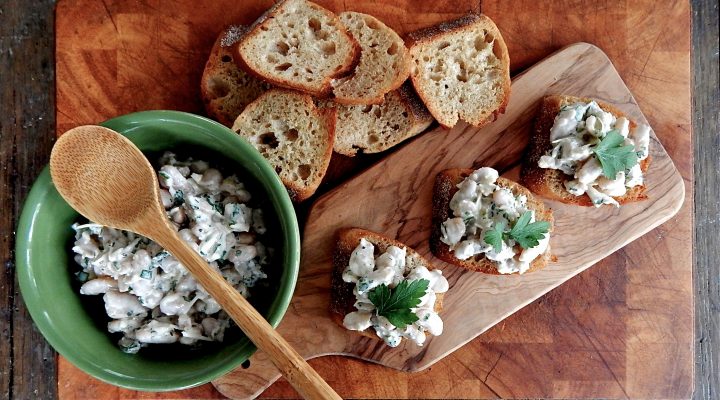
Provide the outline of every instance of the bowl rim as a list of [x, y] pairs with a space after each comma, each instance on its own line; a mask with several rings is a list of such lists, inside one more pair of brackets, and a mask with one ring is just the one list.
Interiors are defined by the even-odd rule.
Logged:
[[[204, 384], [225, 374], [236, 368], [256, 351], [256, 347], [250, 340], [243, 353], [247, 355], [186, 378], [175, 378], [172, 382], [143, 381], [137, 382], [135, 378], [115, 374], [74, 354], [69, 343], [61, 339], [54, 329], [51, 319], [45, 312], [39, 299], [42, 295], [35, 283], [32, 272], [30, 248], [32, 233], [38, 219], [37, 210], [48, 196], [59, 196], [50, 177], [49, 166], [45, 165], [35, 181], [23, 204], [16, 231], [15, 264], [22, 297], [33, 321], [45, 339], [56, 351], [81, 370], [104, 382], [129, 389], [147, 391], [168, 391], [186, 389]], [[300, 251], [300, 231], [295, 209], [285, 188], [275, 171], [264, 157], [250, 144], [224, 125], [204, 117], [186, 112], [167, 110], [150, 110], [127, 114], [104, 121], [100, 125], [116, 130], [125, 136], [138, 129], [161, 122], [203, 127], [207, 131], [220, 133], [221, 140], [231, 142], [247, 154], [250, 162], [257, 165], [259, 174], [263, 179], [258, 180], [265, 191], [274, 194], [269, 196], [273, 209], [277, 211], [279, 225], [284, 232], [283, 239], [284, 253], [282, 278], [279, 283], [278, 294], [273, 298], [270, 309], [265, 317], [273, 327], [277, 327], [288, 308], [295, 289], [299, 273]]]

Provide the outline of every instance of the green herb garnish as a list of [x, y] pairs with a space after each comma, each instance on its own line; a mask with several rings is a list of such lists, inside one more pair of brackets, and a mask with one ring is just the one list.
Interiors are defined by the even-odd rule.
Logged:
[[617, 130], [611, 130], [606, 135], [593, 149], [596, 157], [601, 164], [604, 176], [609, 179], [616, 179], [617, 173], [632, 168], [638, 161], [638, 157], [633, 145], [623, 145], [625, 138], [619, 134]]
[[420, 279], [409, 282], [405, 280], [401, 281], [396, 287], [391, 289], [387, 285], [383, 284], [373, 289], [368, 293], [368, 297], [375, 307], [378, 315], [387, 318], [389, 322], [399, 329], [403, 329], [409, 324], [415, 323], [418, 319], [417, 315], [410, 310], [420, 304], [420, 298], [425, 295], [430, 283], [427, 279]]
[[532, 214], [530, 211], [526, 211], [516, 222], [509, 234], [511, 238], [515, 240], [522, 248], [526, 249], [534, 247], [539, 244], [539, 240], [543, 239], [548, 232], [551, 225], [546, 221], [536, 221], [529, 224]]
[[501, 222], [496, 224], [494, 228], [486, 233], [483, 239], [489, 245], [493, 246], [494, 251], [499, 253], [502, 249], [502, 245], [505, 234], [504, 230], [505, 228], [504, 224]]
[[539, 240], [543, 239], [549, 230], [550, 224], [546, 221], [537, 221], [530, 223], [532, 212], [527, 210], [515, 223], [510, 232], [505, 232], [505, 227], [502, 222], [498, 223], [494, 228], [486, 233], [483, 239], [486, 243], [492, 246], [495, 252], [501, 252], [503, 241], [507, 239], [514, 239], [522, 248], [526, 249], [534, 247], [539, 244]]

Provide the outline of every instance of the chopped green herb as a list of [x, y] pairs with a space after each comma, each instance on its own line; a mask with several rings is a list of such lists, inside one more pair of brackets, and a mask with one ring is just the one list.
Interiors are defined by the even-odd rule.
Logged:
[[406, 325], [416, 322], [418, 319], [417, 315], [410, 310], [420, 304], [420, 298], [424, 296], [429, 286], [429, 281], [426, 279], [420, 279], [409, 282], [406, 280], [401, 281], [394, 289], [389, 288], [387, 285], [383, 284], [375, 288], [368, 293], [368, 298], [376, 307], [377, 315], [387, 318], [389, 322], [399, 329], [404, 329]]
[[609, 179], [615, 179], [618, 172], [627, 170], [633, 167], [638, 161], [638, 156], [632, 145], [623, 145], [625, 138], [619, 134], [617, 130], [610, 130], [601, 141], [593, 150], [597, 159], [601, 164], [604, 176]]
[[357, 285], [358, 287], [358, 292], [362, 293], [363, 292], [367, 291], [370, 285], [372, 284], [373, 280], [364, 277], [359, 278]]
[[470, 226], [474, 224], [475, 222], [475, 217], [472, 215], [466, 215], [468, 216], [463, 216], [463, 221], [466, 226]]
[[81, 282], [85, 282], [88, 280], [89, 274], [83, 271], [78, 271], [80, 272], [75, 273], [76, 278]]
[[176, 191], [175, 192], [173, 198], [174, 205], [179, 205], [183, 204], [184, 200], [184, 194], [182, 190], [178, 190]]

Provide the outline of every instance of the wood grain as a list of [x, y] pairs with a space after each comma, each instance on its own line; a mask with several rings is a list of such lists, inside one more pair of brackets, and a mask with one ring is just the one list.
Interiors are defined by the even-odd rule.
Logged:
[[696, 156], [695, 169], [696, 184], [695, 211], [695, 261], [696, 353], [695, 400], [718, 398], [720, 393], [720, 262], [720, 214], [720, 143], [720, 119], [719, 16], [718, 3], [697, 1], [693, 3], [693, 50], [695, 58], [693, 83], [694, 93], [694, 110], [693, 123], [696, 134], [694, 146]]
[[[657, 397], [658, 392], [674, 398], [687, 398], [692, 389], [688, 364], [692, 356], [691, 347], [678, 347], [673, 354], [661, 358], [655, 350], [664, 348], [663, 341], [691, 342], [692, 315], [688, 313], [692, 264], [690, 251], [692, 190], [687, 190], [686, 204], [673, 219], [574, 278], [501, 323], [430, 368], [413, 375], [346, 358], [326, 357], [309, 361], [343, 396], [350, 397], [545, 397]], [[207, 55], [222, 24], [249, 21], [260, 13], [265, 3], [218, 1], [204, 3], [201, 13], [193, 1], [162, 2], [155, 0], [133, 2], [81, 0], [58, 4], [56, 50], [58, 123], [59, 131], [84, 123], [95, 123], [117, 115], [141, 109], [170, 108], [201, 113], [197, 84]], [[610, 56], [690, 188], [693, 180], [690, 119], [689, 6], [687, 2], [583, 1], [568, 0], [545, 3], [527, 0], [507, 2], [485, 0], [482, 10], [496, 21], [508, 43], [513, 71], [521, 71], [564, 45], [584, 40], [598, 45]], [[374, 13], [401, 32], [455, 17], [469, 8], [478, 9], [478, 2], [427, 2], [397, 1], [390, 6], [369, 0], [347, 2], [352, 9]], [[174, 393], [148, 394], [118, 389], [89, 378], [61, 359], [58, 364], [60, 398], [204, 398], [221, 396], [209, 386]], [[324, 191], [383, 155], [350, 161], [341, 157], [334, 158]], [[298, 394], [282, 379], [265, 391], [262, 397], [295, 398]], [[627, 358], [624, 345], [629, 334], [633, 334], [634, 357]], [[656, 377], [671, 376], [683, 382], [672, 386]], [[341, 1], [325, 1], [331, 6], [341, 6]], [[626, 376], [632, 377], [636, 383], [628, 386]], [[643, 364], [640, 373], [631, 369]], [[407, 9], [422, 13], [411, 16]]]
[[14, 260], [15, 228], [24, 199], [35, 177], [47, 162], [54, 135], [54, 115], [55, 99], [51, 92], [54, 79], [52, 56], [54, 42], [50, 34], [54, 21], [52, 1], [40, 1], [30, 7], [23, 0], [9, 0], [0, 3], [0, 108], [0, 203], [0, 310], [0, 399], [17, 398], [54, 398], [57, 392], [56, 383], [51, 379], [56, 373], [53, 350], [34, 326], [23, 301], [16, 282]]
[[[436, 175], [444, 169], [489, 166], [506, 172], [507, 177], [517, 179], [517, 167], [526, 149], [534, 117], [541, 99], [548, 94], [563, 94], [597, 98], [616, 106], [638, 124], [647, 122], [606, 55], [595, 46], [582, 43], [570, 46], [534, 66], [513, 81], [512, 96], [504, 114], [493, 123], [480, 130], [464, 124], [449, 130], [439, 128], [420, 137], [363, 173], [317, 200], [311, 209], [304, 234], [300, 277], [290, 309], [277, 329], [308, 359], [330, 354], [348, 355], [406, 371], [423, 370], [537, 298], [672, 217], [681, 207], [684, 197], [684, 182], [661, 144], [653, 136], [651, 147], [652, 167], [646, 175], [648, 200], [616, 209], [611, 207], [597, 209], [550, 202], [556, 225], [549, 245], [558, 261], [543, 270], [519, 276], [493, 276], [475, 273], [447, 264], [432, 256], [429, 249], [432, 195]], [[335, 324], [328, 313], [332, 252], [336, 230], [349, 226], [357, 226], [394, 238], [413, 248], [442, 270], [450, 283], [442, 314], [445, 330], [442, 336], [429, 338], [423, 347], [405, 342], [393, 350], [380, 341], [364, 338]], [[281, 375], [259, 351], [250, 361], [250, 368], [236, 370], [214, 382], [221, 393], [234, 398], [252, 398]], [[581, 240], [583, 233], [592, 230], [594, 234]], [[670, 342], [672, 348], [689, 344]], [[372, 193], [371, 199], [357, 193]]]

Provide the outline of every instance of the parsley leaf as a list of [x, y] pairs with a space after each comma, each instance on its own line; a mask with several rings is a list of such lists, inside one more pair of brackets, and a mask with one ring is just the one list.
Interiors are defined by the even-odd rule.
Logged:
[[522, 248], [527, 249], [538, 245], [539, 241], [545, 237], [549, 230], [550, 224], [546, 221], [536, 221], [532, 223], [529, 223], [532, 215], [532, 211], [526, 211], [516, 222], [509, 234], [509, 236], [517, 242]]
[[420, 302], [420, 298], [425, 295], [430, 283], [427, 279], [420, 279], [409, 282], [405, 280], [401, 281], [395, 288], [391, 289], [387, 285], [383, 284], [371, 290], [368, 294], [368, 299], [376, 306], [377, 315], [387, 318], [389, 322], [399, 329], [403, 329], [409, 324], [416, 322], [419, 317], [409, 309], [416, 307]]
[[596, 157], [601, 164], [604, 176], [609, 179], [616, 179], [617, 173], [631, 168], [639, 161], [633, 145], [623, 145], [625, 138], [619, 134], [617, 130], [611, 130], [606, 135], [593, 149]]
[[491, 245], [496, 253], [499, 253], [502, 249], [503, 240], [505, 235], [504, 231], [505, 227], [501, 221], [500, 223], [496, 224], [494, 228], [486, 233], [483, 239], [487, 244]]

